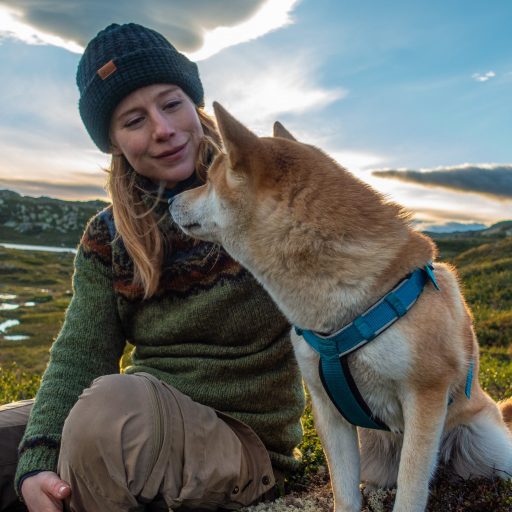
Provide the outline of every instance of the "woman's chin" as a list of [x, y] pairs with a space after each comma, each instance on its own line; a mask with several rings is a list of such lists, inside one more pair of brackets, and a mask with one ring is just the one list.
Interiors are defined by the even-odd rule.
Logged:
[[171, 189], [175, 187], [180, 183], [187, 180], [193, 175], [194, 171], [187, 170], [181, 171], [171, 170], [173, 171], [155, 172], [150, 174], [148, 173], [138, 173], [149, 179], [154, 183], [158, 185], [163, 184], [167, 189]]

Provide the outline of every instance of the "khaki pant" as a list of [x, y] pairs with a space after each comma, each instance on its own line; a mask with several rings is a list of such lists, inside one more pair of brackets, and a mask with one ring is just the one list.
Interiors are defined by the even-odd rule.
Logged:
[[[274, 486], [275, 480], [267, 451], [261, 441], [247, 425], [196, 402], [149, 374], [140, 373], [133, 375], [108, 375], [97, 379], [83, 393], [71, 411], [64, 425], [57, 471], [62, 479], [70, 483], [72, 492], [67, 508], [72, 511], [103, 512], [188, 509], [199, 510], [235, 509], [252, 503]], [[4, 511], [15, 499], [11, 489], [16, 465], [16, 448], [23, 433], [32, 401], [26, 401], [0, 407], [0, 511]]]

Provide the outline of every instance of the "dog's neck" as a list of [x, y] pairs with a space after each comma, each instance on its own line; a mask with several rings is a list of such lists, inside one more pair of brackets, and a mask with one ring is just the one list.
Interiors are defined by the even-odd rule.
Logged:
[[305, 329], [326, 333], [334, 332], [363, 312], [392, 288], [402, 278], [416, 267], [424, 265], [433, 255], [433, 247], [429, 239], [414, 231], [404, 222], [397, 222], [384, 237], [370, 239], [354, 237], [350, 240], [322, 240], [316, 248], [294, 247], [286, 240], [278, 247], [275, 243], [270, 252], [267, 244], [264, 254], [254, 250], [244, 251], [240, 260], [262, 284], [291, 323]]
[[265, 175], [267, 181], [257, 182], [261, 194], [244, 207], [251, 212], [250, 219], [242, 228], [239, 221], [233, 222], [234, 230], [221, 241], [230, 254], [241, 262], [263, 285], [291, 323], [305, 329], [331, 333], [360, 314], [391, 289], [402, 278], [416, 267], [425, 265], [433, 256], [433, 247], [427, 238], [410, 228], [406, 212], [314, 148], [298, 145], [293, 147], [297, 157], [288, 167], [278, 165]]

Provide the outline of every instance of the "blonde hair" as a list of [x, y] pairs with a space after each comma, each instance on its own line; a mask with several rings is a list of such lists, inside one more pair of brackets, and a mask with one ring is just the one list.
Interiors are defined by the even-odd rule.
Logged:
[[[144, 291], [144, 298], [150, 298], [157, 291], [160, 279], [165, 248], [168, 242], [165, 235], [159, 228], [159, 224], [163, 217], [158, 218], [154, 212], [163, 194], [164, 184], [160, 184], [157, 196], [153, 205], [149, 209], [144, 203], [142, 197], [143, 191], [137, 183], [137, 174], [130, 166], [124, 155], [117, 156], [113, 155], [108, 175], [106, 188], [111, 198], [117, 234], [116, 239], [121, 237], [134, 266], [133, 285], [142, 287]], [[214, 155], [218, 152], [221, 142], [214, 120], [198, 107], [197, 112], [204, 132], [204, 136], [199, 146], [196, 162], [195, 173], [204, 182], [208, 168]]]

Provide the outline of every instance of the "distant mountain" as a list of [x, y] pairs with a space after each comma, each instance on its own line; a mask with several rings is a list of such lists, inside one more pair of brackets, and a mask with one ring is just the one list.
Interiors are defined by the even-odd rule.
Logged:
[[481, 229], [462, 230], [458, 231], [454, 230], [449, 232], [431, 231], [425, 231], [425, 233], [434, 238], [466, 238], [476, 236], [502, 238], [508, 236], [512, 236], [512, 220], [507, 220], [495, 224], [487, 228]]
[[[67, 201], [46, 197], [35, 197], [24, 196], [9, 190], [0, 190], [0, 242], [69, 247], [75, 247], [78, 243], [88, 220], [96, 213], [106, 207], [108, 203], [99, 200], [89, 201]], [[512, 235], [512, 220], [497, 223], [487, 229], [444, 233], [436, 232], [424, 232], [435, 240], [440, 249], [442, 257], [450, 257], [462, 251], [488, 242], [492, 239], [501, 239]]]
[[486, 229], [481, 232], [482, 235], [487, 236], [497, 236], [499, 237], [512, 236], [512, 221], [504, 221], [497, 223]]
[[429, 227], [428, 231], [432, 233], [449, 233], [465, 231], [479, 231], [487, 228], [486, 224], [476, 223], [468, 223], [470, 224], [455, 222], [449, 222], [442, 225], [434, 225]]
[[481, 245], [507, 238], [512, 237], [512, 220], [497, 223], [485, 229], [479, 230], [444, 233], [430, 232], [426, 231], [425, 233], [435, 240], [440, 252], [440, 257], [445, 258], [451, 258], [460, 253]]
[[106, 207], [108, 203], [99, 200], [89, 201], [67, 201], [46, 197], [35, 197], [24, 196], [9, 190], [0, 190], [0, 242], [69, 247], [75, 247], [79, 242], [87, 221], [97, 212]]

